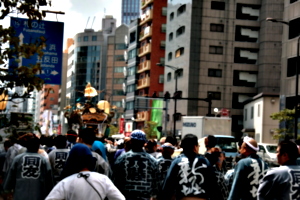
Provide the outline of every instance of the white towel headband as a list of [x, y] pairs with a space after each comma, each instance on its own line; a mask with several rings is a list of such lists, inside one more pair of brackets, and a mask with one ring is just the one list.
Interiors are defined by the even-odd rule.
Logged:
[[246, 136], [245, 136], [243, 140], [243, 142], [244, 142], [250, 147], [254, 150], [257, 151], [259, 151], [259, 147], [255, 147], [249, 142], [252, 138], [253, 140], [253, 138]]

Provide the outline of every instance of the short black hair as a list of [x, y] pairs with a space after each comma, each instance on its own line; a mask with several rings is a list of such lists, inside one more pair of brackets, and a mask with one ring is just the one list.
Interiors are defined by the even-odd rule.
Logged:
[[28, 152], [32, 152], [37, 153], [40, 145], [40, 140], [35, 134], [31, 133], [27, 133], [27, 134], [22, 135], [19, 139], [21, 145], [25, 147], [26, 147]]
[[289, 140], [284, 140], [280, 142], [278, 146], [279, 148], [279, 154], [282, 154], [287, 153], [288, 156], [291, 161], [295, 161], [298, 157], [299, 155], [298, 148], [296, 143]]
[[67, 140], [72, 143], [75, 143], [77, 139], [78, 135], [77, 134], [74, 130], [68, 130], [67, 133]]
[[216, 146], [217, 142], [217, 141], [216, 137], [212, 135], [208, 135], [207, 138], [207, 143], [206, 147], [210, 147], [211, 148]]
[[84, 143], [91, 145], [93, 144], [96, 139], [96, 134], [94, 130], [95, 129], [89, 128], [81, 128], [83, 129], [79, 129], [79, 136], [78, 134], [79, 138], [81, 138], [82, 139]]
[[66, 148], [67, 143], [67, 139], [66, 136], [62, 135], [59, 135], [55, 137], [54, 140], [54, 145], [59, 149]]
[[189, 153], [194, 152], [194, 148], [197, 144], [198, 146], [198, 137], [196, 135], [192, 134], [186, 134], [183, 138], [181, 142], [181, 145], [180, 145], [183, 149], [184, 152]]

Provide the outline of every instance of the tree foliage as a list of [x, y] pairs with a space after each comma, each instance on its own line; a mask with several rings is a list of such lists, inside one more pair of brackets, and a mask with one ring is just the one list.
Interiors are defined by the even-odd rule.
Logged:
[[[281, 128], [276, 128], [275, 131], [276, 132], [273, 136], [273, 139], [279, 140], [282, 139], [287, 138], [285, 137], [293, 138], [294, 134], [294, 129], [295, 123], [294, 125], [295, 113], [295, 109], [284, 109], [280, 111], [272, 114], [270, 115], [271, 119], [276, 120], [277, 120], [282, 124], [285, 126]], [[297, 125], [299, 129], [299, 124], [297, 124]]]
[[146, 125], [144, 129], [144, 133], [145, 132], [148, 139], [159, 139], [158, 137], [158, 133], [159, 133], [157, 129], [156, 128], [158, 123], [157, 123], [153, 121], [148, 121], [147, 120]]
[[[33, 63], [29, 66], [20, 66], [14, 69], [8, 69], [8, 63], [9, 59], [14, 59], [18, 62], [20, 58], [30, 58], [33, 54], [38, 54], [39, 58], [43, 56], [43, 47], [45, 47], [46, 41], [44, 37], [42, 37], [30, 44], [26, 43], [20, 44], [20, 41], [18, 37], [14, 36], [14, 30], [12, 27], [4, 28], [1, 24], [0, 27], [0, 89], [4, 89], [13, 88], [16, 86], [22, 86], [28, 89], [22, 96], [14, 95], [16, 96], [11, 96], [9, 100], [16, 98], [29, 98], [30, 94], [29, 93], [36, 89], [38, 91], [42, 89], [44, 82], [41, 78], [37, 76], [41, 71], [41, 67], [39, 63]], [[10, 14], [18, 14], [27, 16], [29, 21], [29, 26], [31, 20], [42, 20], [46, 15], [46, 13], [40, 10], [40, 6], [45, 5], [51, 6], [51, 1], [47, 2], [46, 0], [0, 0], [0, 7], [2, 8], [0, 17], [0, 21], [6, 17], [9, 17]], [[0, 99], [1, 102], [5, 99]]]

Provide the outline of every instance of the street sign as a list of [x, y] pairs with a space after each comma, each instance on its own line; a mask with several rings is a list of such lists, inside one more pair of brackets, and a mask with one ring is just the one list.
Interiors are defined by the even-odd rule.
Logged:
[[[44, 54], [40, 60], [37, 54], [33, 55], [28, 59], [24, 58], [11, 59], [9, 63], [10, 68], [25, 66], [29, 67], [31, 63], [34, 65], [41, 62], [41, 74], [37, 75], [44, 80], [45, 84], [51, 84], [60, 85], [61, 83], [62, 62], [63, 56], [62, 57], [63, 49], [63, 35], [64, 23], [60, 22], [44, 21], [32, 20], [30, 28], [28, 19], [26, 19], [11, 17], [11, 27], [13, 27], [15, 31], [15, 35], [20, 38], [20, 44], [28, 44], [36, 42], [41, 36], [45, 37], [46, 41], [46, 46], [43, 50]], [[19, 59], [20, 62], [16, 62], [16, 59]]]

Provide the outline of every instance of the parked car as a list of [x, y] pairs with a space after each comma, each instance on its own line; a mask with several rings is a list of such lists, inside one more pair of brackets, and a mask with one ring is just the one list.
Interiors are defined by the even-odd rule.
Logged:
[[276, 152], [277, 146], [278, 146], [277, 144], [259, 143], [258, 142], [259, 150], [257, 153], [269, 166], [274, 167], [279, 166], [277, 159]]

